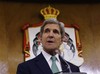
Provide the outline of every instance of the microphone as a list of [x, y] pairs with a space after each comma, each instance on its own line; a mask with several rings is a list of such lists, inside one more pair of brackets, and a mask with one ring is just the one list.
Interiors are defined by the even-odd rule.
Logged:
[[[69, 73], [72, 73], [70, 66], [66, 60], [60, 55], [60, 51], [58, 50], [57, 50], [54, 52], [58, 53], [61, 58], [65, 64], [65, 67], [66, 65], [69, 71]], [[63, 72], [66, 72], [67, 69], [60, 71], [53, 74], [59, 74]]]
[[66, 70], [62, 70], [64, 71], [60, 71], [52, 74], [62, 74], [62, 72], [66, 72]]
[[[72, 73], [70, 66], [66, 60], [60, 55], [59, 56], [61, 57], [65, 64], [65, 67], [66, 65], [69, 71], [69, 73]], [[65, 69], [64, 71], [66, 71]]]

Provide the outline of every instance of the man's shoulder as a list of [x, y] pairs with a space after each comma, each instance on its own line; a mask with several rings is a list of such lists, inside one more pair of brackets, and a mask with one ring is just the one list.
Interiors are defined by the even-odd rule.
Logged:
[[70, 64], [70, 66], [79, 67], [75, 65], [74, 64], [67, 61], [68, 64]]
[[80, 71], [79, 67], [67, 61], [70, 66], [70, 67], [73, 73], [74, 72], [80, 72]]
[[20, 63], [19, 62], [19, 66], [23, 66], [31, 64], [33, 61], [34, 63], [34, 58]]
[[61, 61], [65, 64], [70, 64], [68, 65], [75, 67], [79, 67], [70, 62], [65, 60], [65, 59], [60, 56], [59, 56]]
[[40, 54], [34, 58], [31, 59], [23, 62], [19, 64], [25, 64], [23, 65], [33, 63], [39, 60], [39, 58], [40, 60], [42, 55]]

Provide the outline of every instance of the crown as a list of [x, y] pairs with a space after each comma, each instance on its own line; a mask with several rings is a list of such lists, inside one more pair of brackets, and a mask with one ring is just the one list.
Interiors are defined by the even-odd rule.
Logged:
[[41, 9], [40, 13], [43, 15], [45, 20], [48, 19], [52, 18], [57, 19], [57, 17], [60, 13], [59, 10], [54, 8], [50, 6], [47, 7], [43, 9]]

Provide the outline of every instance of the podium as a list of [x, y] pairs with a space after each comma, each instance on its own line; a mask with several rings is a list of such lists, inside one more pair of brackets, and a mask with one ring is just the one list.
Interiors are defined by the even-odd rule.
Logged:
[[71, 73], [62, 72], [58, 73], [53, 73], [56, 74], [86, 74], [88, 73], [82, 72], [73, 72]]

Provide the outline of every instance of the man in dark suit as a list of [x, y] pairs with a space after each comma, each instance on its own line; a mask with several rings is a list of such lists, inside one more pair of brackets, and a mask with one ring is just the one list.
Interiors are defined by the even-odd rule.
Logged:
[[[59, 48], [63, 41], [64, 33], [65, 35], [64, 25], [60, 24], [62, 23], [54, 19], [49, 19], [44, 21], [42, 26], [40, 30], [40, 39], [42, 44], [43, 50], [38, 56], [33, 59], [29, 60], [30, 61], [26, 61], [23, 63], [19, 64], [17, 70], [17, 74], [55, 74], [63, 71], [64, 72], [79, 72], [79, 67], [76, 66], [66, 61], [60, 56], [58, 52], [59, 50]], [[51, 57], [54, 56], [56, 57], [56, 63], [58, 71], [57, 72], [53, 70], [52, 70], [51, 66], [52, 68], [52, 64]]]

